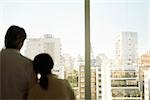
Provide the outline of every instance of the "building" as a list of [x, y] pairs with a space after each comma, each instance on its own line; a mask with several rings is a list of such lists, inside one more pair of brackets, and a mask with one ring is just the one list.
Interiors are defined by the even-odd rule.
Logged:
[[142, 100], [140, 89], [139, 72], [138, 74], [139, 70], [138, 72], [139, 69], [137, 65], [133, 66], [134, 65], [126, 65], [124, 66], [112, 66], [111, 73], [111, 86], [112, 96], [112, 100], [132, 100], [130, 99], [135, 100]]
[[98, 54], [96, 57], [96, 65], [95, 63], [96, 69], [96, 96], [97, 100], [111, 100], [111, 88], [110, 90], [111, 86], [111, 84], [110, 77], [111, 79], [110, 74], [110, 69], [108, 65], [109, 63], [109, 61], [105, 54]]
[[59, 38], [55, 38], [50, 34], [45, 34], [41, 37], [37, 38], [32, 37], [34, 38], [29, 38], [26, 40], [25, 47], [26, 47], [25, 50], [25, 55], [30, 58], [33, 59], [37, 54], [42, 53], [46, 53], [50, 54], [55, 62], [55, 64], [60, 65], [60, 61], [61, 49], [61, 43]]
[[54, 67], [53, 72], [59, 76], [59, 78], [64, 78], [64, 67], [60, 65], [61, 48], [61, 43], [59, 38], [55, 38], [50, 34], [45, 34], [41, 37], [34, 38], [36, 37], [29, 38], [26, 40], [25, 47], [25, 56], [26, 56], [31, 59], [33, 60], [35, 56], [41, 53], [47, 53], [51, 55], [54, 61], [55, 66]]
[[[101, 75], [102, 73], [101, 80], [101, 85], [102, 89], [101, 87], [102, 91], [101, 90], [102, 94], [101, 92], [102, 95], [102, 99], [100, 100], [112, 100], [112, 96], [111, 93], [112, 95], [111, 91], [111, 87], [112, 89], [111, 84], [111, 69], [110, 64], [108, 61], [105, 63], [106, 62], [102, 63], [101, 70]], [[99, 100], [98, 98], [97, 100]]]
[[148, 52], [142, 55], [141, 56], [139, 60], [140, 66], [140, 78], [141, 88], [143, 100], [145, 97], [144, 98], [145, 94], [144, 92], [145, 92], [144, 88], [145, 90], [145, 81], [144, 83], [145, 79], [144, 81], [145, 77], [144, 73], [148, 70], [149, 70], [150, 66], [150, 52]]
[[147, 69], [149, 70], [145, 70], [144, 73], [144, 100], [150, 100], [150, 68]]
[[[111, 73], [109, 72], [111, 72], [110, 67], [110, 62], [106, 56], [105, 54], [100, 54], [95, 57], [97, 58], [92, 57], [91, 62], [91, 99], [94, 100], [111, 100], [111, 76], [110, 78]], [[80, 97], [79, 95], [79, 100], [85, 100], [85, 69], [83, 64], [82, 66], [82, 62], [79, 68], [79, 73], [78, 73], [79, 78], [78, 79], [79, 91]], [[82, 61], [81, 59], [80, 61]]]
[[137, 32], [124, 32], [120, 33], [116, 40], [116, 45], [115, 43], [116, 49], [116, 64], [121, 65], [132, 65], [137, 64], [138, 60], [138, 51], [137, 46], [138, 48], [137, 44], [138, 46], [137, 37]]
[[[68, 73], [68, 74], [74, 70], [75, 68], [75, 64], [74, 66], [75, 60], [75, 58], [68, 54], [63, 54], [61, 58], [61, 65], [63, 65], [65, 69], [65, 71], [66, 75]], [[66, 76], [66, 77], [67, 77], [68, 76]]]
[[101, 66], [96, 66], [96, 94], [97, 98], [96, 96], [97, 100], [102, 100], [102, 79]]
[[148, 52], [147, 53], [142, 55], [140, 60], [140, 64], [143, 66], [148, 67], [150, 67], [150, 51]]
[[140, 89], [139, 69], [138, 60], [138, 51], [137, 32], [124, 32], [120, 33], [116, 40], [116, 56], [115, 63], [112, 67], [111, 72], [111, 86], [112, 96], [112, 100], [142, 100]]
[[[80, 93], [79, 99], [81, 100], [85, 100], [85, 72], [84, 65], [80, 65], [79, 70], [79, 76], [78, 80], [79, 84], [78, 82], [79, 86], [79, 95]], [[96, 100], [96, 67], [92, 66], [91, 69], [91, 98], [92, 100]]]

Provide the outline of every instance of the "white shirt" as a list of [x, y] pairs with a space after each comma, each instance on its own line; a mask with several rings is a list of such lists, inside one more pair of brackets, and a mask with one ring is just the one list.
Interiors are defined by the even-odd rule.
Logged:
[[25, 98], [27, 95], [28, 88], [29, 82], [31, 79], [32, 74], [33, 72], [33, 68], [32, 61], [25, 57], [21, 55], [19, 51], [15, 49], [5, 49], [0, 52], [0, 82], [1, 80], [0, 85], [1, 85], [0, 89], [1, 99], [15, 99], [13, 100], [19, 99], [17, 100], [25, 99]]
[[73, 91], [70, 85], [67, 80], [59, 79], [54, 75], [52, 74], [50, 74], [48, 78], [48, 88], [49, 89], [45, 90], [38, 84], [40, 83], [35, 84], [30, 90], [29, 92], [28, 99], [30, 100], [34, 99], [32, 100], [44, 100], [42, 99], [47, 100], [75, 100], [75, 96]]

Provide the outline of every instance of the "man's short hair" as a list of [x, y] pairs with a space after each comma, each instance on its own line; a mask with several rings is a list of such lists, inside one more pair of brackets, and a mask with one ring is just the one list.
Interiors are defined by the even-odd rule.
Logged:
[[17, 48], [21, 42], [22, 44], [26, 38], [26, 33], [24, 29], [18, 26], [13, 25], [9, 27], [6, 33], [5, 38], [5, 44], [6, 48]]

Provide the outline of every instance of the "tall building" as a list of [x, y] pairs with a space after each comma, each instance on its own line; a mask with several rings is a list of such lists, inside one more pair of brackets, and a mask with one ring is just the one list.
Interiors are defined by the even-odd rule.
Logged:
[[138, 51], [137, 46], [138, 48], [137, 36], [137, 32], [122, 32], [122, 34], [121, 32], [117, 38], [116, 43], [116, 61], [118, 65], [132, 65], [137, 64], [138, 58]]
[[117, 37], [116, 44], [116, 62], [114, 66], [112, 66], [111, 73], [111, 83], [112, 99], [115, 100], [117, 99], [122, 100], [142, 100], [140, 89], [139, 73], [138, 56], [138, 51], [137, 33], [135, 32], [123, 32]]
[[33, 38], [35, 37], [29, 38], [27, 39], [25, 45], [25, 56], [26, 56], [33, 60], [35, 56], [41, 53], [47, 53], [51, 55], [54, 61], [55, 65], [53, 71], [53, 72], [59, 76], [59, 78], [64, 78], [64, 70], [63, 66], [60, 65], [61, 48], [61, 43], [59, 38], [55, 38], [50, 34], [44, 34], [43, 37]]
[[33, 36], [33, 38], [29, 38], [26, 40], [25, 47], [25, 55], [30, 58], [33, 59], [37, 54], [42, 53], [47, 53], [51, 55], [55, 63], [55, 64], [59, 65], [60, 63], [61, 47], [61, 43], [59, 38], [55, 38], [50, 34], [44, 34], [43, 37], [38, 38], [34, 38]]

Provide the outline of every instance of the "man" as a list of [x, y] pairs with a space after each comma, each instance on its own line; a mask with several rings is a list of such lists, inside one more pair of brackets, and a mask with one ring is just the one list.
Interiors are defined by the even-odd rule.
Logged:
[[5, 38], [5, 45], [6, 49], [3, 49], [0, 53], [0, 80], [1, 78], [0, 83], [1, 81], [0, 93], [1, 99], [6, 99], [4, 100], [8, 99], [19, 100], [24, 99], [28, 96], [27, 95], [29, 84], [30, 79], [31, 81], [31, 77], [33, 73], [33, 68], [32, 61], [25, 57], [20, 54], [20, 49], [22, 48], [24, 41], [26, 38], [26, 34], [24, 29], [18, 26], [12, 25], [14, 26], [10, 26], [6, 33]]

